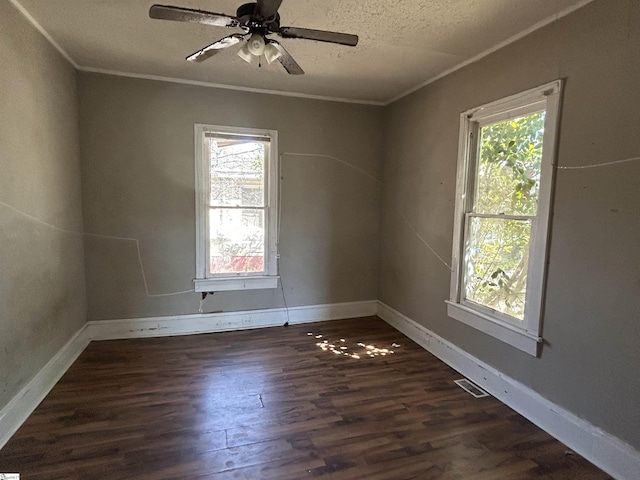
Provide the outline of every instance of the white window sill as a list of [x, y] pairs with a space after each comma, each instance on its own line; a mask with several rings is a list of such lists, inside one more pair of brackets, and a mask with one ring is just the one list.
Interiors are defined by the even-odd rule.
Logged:
[[542, 338], [524, 330], [495, 319], [490, 316], [466, 306], [449, 301], [444, 301], [447, 305], [447, 312], [448, 316], [485, 333], [533, 356], [538, 356], [538, 346], [542, 342]]
[[194, 279], [195, 287], [195, 292], [211, 292], [239, 290], [258, 289], [266, 289], [277, 288], [279, 276], [249, 276], [245, 277], [224, 277], [201, 279]]

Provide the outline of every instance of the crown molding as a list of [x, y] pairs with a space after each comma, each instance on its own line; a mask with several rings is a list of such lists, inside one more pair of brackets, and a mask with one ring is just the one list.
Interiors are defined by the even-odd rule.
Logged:
[[204, 87], [230, 90], [261, 94], [274, 95], [307, 99], [345, 103], [378, 106], [384, 106], [386, 102], [366, 100], [352, 99], [339, 97], [325, 96], [284, 91], [220, 84], [216, 83], [153, 75], [132, 73], [98, 68], [79, 66], [77, 69], [82, 72], [93, 73], [156, 81]]

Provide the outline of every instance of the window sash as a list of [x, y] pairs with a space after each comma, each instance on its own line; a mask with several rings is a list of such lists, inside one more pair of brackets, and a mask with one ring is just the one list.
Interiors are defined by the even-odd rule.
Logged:
[[[214, 178], [212, 160], [210, 153], [211, 140], [218, 139], [225, 139], [240, 140], [253, 143], [259, 143], [263, 145], [264, 155], [264, 163], [261, 182], [256, 182], [257, 185], [262, 185], [263, 196], [261, 205], [246, 205], [251, 207], [260, 206], [266, 206], [268, 203], [268, 186], [269, 182], [268, 169], [270, 163], [271, 143], [270, 139], [260, 136], [254, 136], [240, 135], [232, 136], [221, 133], [210, 132], [204, 134], [203, 141], [205, 148], [206, 156], [203, 160], [209, 163], [209, 167], [207, 173], [208, 176], [207, 185], [209, 192], [207, 204], [210, 206], [225, 207], [234, 206], [228, 204], [212, 202], [211, 198], [213, 191], [212, 187]], [[239, 181], [237, 186], [240, 190], [250, 185], [247, 181], [251, 176], [236, 175]], [[224, 170], [220, 170], [216, 172], [221, 175]], [[232, 153], [227, 156], [231, 157]]]
[[522, 221], [530, 220], [534, 220], [537, 216], [514, 215], [500, 214], [488, 214], [482, 213], [468, 212], [464, 214], [468, 217], [485, 218], [490, 218], [510, 220], [524, 220]]
[[207, 204], [209, 211], [212, 209], [251, 209], [264, 210], [265, 214], [264, 245], [263, 244], [264, 260], [264, 269], [257, 272], [249, 272], [239, 271], [235, 272], [213, 273], [210, 266], [211, 256], [211, 243], [210, 234], [209, 215], [205, 216], [206, 228], [205, 232], [206, 238], [206, 253], [207, 267], [205, 273], [205, 278], [211, 278], [240, 277], [263, 276], [268, 273], [268, 258], [269, 232], [267, 227], [269, 224], [269, 210], [267, 207], [269, 199], [269, 173], [271, 142], [270, 138], [262, 136], [242, 135], [227, 135], [223, 133], [211, 132], [205, 135], [204, 143], [208, 146], [208, 140], [222, 138], [237, 140], [253, 141], [265, 144], [264, 154], [263, 187], [263, 206], [239, 206], [214, 205], [210, 203], [212, 188], [212, 183], [211, 158], [209, 148], [206, 148], [206, 158], [205, 160], [208, 165], [208, 176], [207, 185], [208, 187]]
[[242, 140], [264, 144], [264, 162], [262, 186], [263, 192], [262, 206], [222, 205], [212, 204], [210, 201], [212, 194], [212, 174], [210, 149], [206, 147], [207, 155], [205, 161], [209, 165], [207, 182], [208, 190], [207, 200], [208, 214], [212, 209], [245, 210], [260, 210], [264, 211], [264, 220], [263, 263], [264, 267], [262, 270], [253, 272], [239, 271], [215, 273], [211, 271], [211, 261], [210, 214], [205, 215], [205, 231], [206, 241], [205, 252], [207, 264], [205, 272], [205, 278], [247, 277], [258, 276], [263, 276], [269, 273], [268, 264], [269, 240], [270, 233], [268, 228], [270, 211], [267, 206], [269, 201], [269, 169], [270, 161], [271, 139], [263, 136], [237, 135], [226, 135], [223, 133], [212, 132], [205, 135], [204, 143], [208, 146], [211, 139], [226, 138], [237, 140]]
[[[479, 214], [471, 212], [465, 214], [465, 222], [462, 245], [464, 245], [461, 262], [464, 267], [460, 269], [461, 279], [460, 290], [458, 298], [459, 303], [480, 311], [486, 315], [492, 316], [499, 320], [522, 329], [526, 318], [520, 319], [466, 298], [466, 293], [467, 279], [465, 274], [469, 260], [466, 255], [471, 245], [470, 236], [470, 224], [472, 218], [524, 221], [530, 221], [531, 229], [531, 233], [529, 239], [529, 260], [527, 263], [527, 280], [529, 278], [531, 263], [531, 250], [533, 234], [534, 233], [536, 216], [495, 215], [491, 214]], [[525, 317], [526, 315], [526, 302], [525, 304]], [[527, 292], [525, 298], [526, 301]]]
[[[531, 279], [530, 275], [536, 275], [536, 271], [531, 269], [532, 263], [533, 238], [537, 229], [538, 216], [529, 216], [475, 213], [475, 188], [477, 179], [479, 155], [481, 147], [480, 136], [480, 131], [484, 126], [541, 111], [546, 109], [546, 99], [543, 103], [537, 102], [518, 108], [514, 108], [497, 114], [491, 113], [489, 118], [483, 118], [479, 120], [471, 120], [469, 116], [465, 120], [465, 130], [468, 134], [466, 174], [466, 182], [464, 192], [464, 209], [462, 213], [462, 219], [463, 225], [461, 229], [460, 242], [459, 263], [457, 275], [457, 292], [455, 296], [455, 301], [460, 304], [465, 305], [499, 321], [530, 332], [538, 329], [533, 320], [528, 305], [530, 296], [528, 291], [525, 302], [525, 311], [523, 321], [499, 311], [494, 310], [475, 302], [470, 301], [465, 298], [465, 271], [467, 264], [466, 252], [469, 244], [469, 221], [471, 217], [486, 218], [498, 218], [520, 220], [531, 220], [531, 234], [529, 246], [530, 255], [527, 270], [527, 278]], [[545, 138], [547, 131], [547, 124], [545, 120]], [[541, 191], [543, 179], [541, 174]], [[543, 145], [543, 159], [545, 149]]]
[[[498, 162], [492, 165], [486, 161], [490, 153], [483, 151], [485, 134], [494, 126], [507, 124], [516, 119], [531, 118], [545, 112], [546, 108], [538, 103], [519, 109], [515, 109], [493, 118], [491, 122], [475, 121], [472, 140], [475, 144], [475, 154], [471, 167], [473, 171], [473, 182], [468, 186], [470, 199], [468, 211], [485, 212], [489, 214], [512, 214], [519, 210], [515, 205], [502, 205], [504, 211], [494, 206], [490, 208], [491, 201], [484, 203], [485, 197], [480, 195], [480, 189], [482, 185], [491, 193], [494, 186], [490, 181], [497, 174], [496, 180], [504, 179], [503, 175], [511, 169], [511, 172], [515, 171], [515, 161], [513, 166], [502, 165]], [[536, 215], [538, 196], [531, 198], [526, 205], [521, 205], [520, 215]], [[542, 151], [534, 157], [540, 162], [542, 161]], [[534, 171], [538, 174], [537, 184], [539, 189], [539, 179], [540, 169], [538, 168]], [[515, 137], [511, 137], [512, 143], [517, 143]], [[544, 129], [543, 136], [536, 139], [540, 142], [544, 137]], [[480, 176], [481, 169], [487, 176]], [[511, 194], [516, 192], [514, 184]], [[527, 209], [530, 213], [524, 213]]]

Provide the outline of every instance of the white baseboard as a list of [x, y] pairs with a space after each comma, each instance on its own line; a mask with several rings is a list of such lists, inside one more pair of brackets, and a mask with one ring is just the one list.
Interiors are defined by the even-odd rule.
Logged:
[[54, 356], [18, 393], [0, 412], [0, 450], [42, 401], [62, 376], [89, 344], [90, 340], [87, 334], [86, 325], [84, 325]]
[[87, 325], [90, 340], [99, 340], [184, 335], [280, 326], [287, 322], [291, 324], [297, 324], [345, 318], [352, 318], [376, 315], [377, 311], [377, 300], [355, 302], [295, 307], [285, 308], [232, 312], [126, 319], [99, 321], [90, 321]]
[[507, 376], [483, 362], [382, 302], [378, 302], [378, 316], [444, 362], [486, 390], [499, 400], [568, 446], [576, 452], [615, 478], [621, 480], [636, 480], [640, 471], [640, 453], [629, 445], [541, 396], [530, 388]]
[[283, 325], [287, 321], [291, 324], [297, 324], [345, 318], [352, 318], [376, 315], [379, 303], [375, 300], [355, 302], [294, 307], [287, 309], [282, 308], [250, 311], [143, 318], [87, 322], [36, 375], [0, 412], [0, 450], [35, 409], [92, 340], [120, 339], [142, 337], [169, 336], [208, 333]]

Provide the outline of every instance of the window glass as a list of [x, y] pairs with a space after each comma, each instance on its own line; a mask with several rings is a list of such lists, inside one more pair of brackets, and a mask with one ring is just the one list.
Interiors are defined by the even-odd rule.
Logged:
[[544, 111], [503, 121], [482, 127], [480, 131], [480, 137], [476, 179], [474, 212], [479, 213], [536, 216], [540, 180], [545, 113]]
[[263, 207], [265, 203], [264, 192], [265, 164], [265, 142], [256, 142], [245, 140], [234, 140], [209, 138], [209, 149], [211, 165], [211, 179], [210, 206], [258, 206]]
[[514, 220], [494, 218], [471, 217], [469, 223], [468, 242], [466, 254], [465, 291], [465, 299], [522, 320], [524, 315], [531, 230], [531, 222], [527, 220]]
[[210, 233], [209, 266], [211, 274], [240, 273], [258, 273], [265, 271], [265, 232], [263, 226], [264, 211], [255, 209], [241, 209], [211, 208], [209, 220]]

